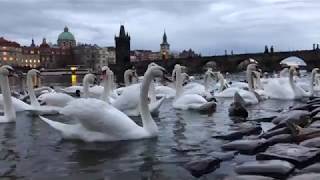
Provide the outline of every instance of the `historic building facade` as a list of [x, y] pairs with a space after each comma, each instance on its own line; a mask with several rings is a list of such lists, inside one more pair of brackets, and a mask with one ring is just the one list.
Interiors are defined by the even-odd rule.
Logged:
[[0, 64], [2, 65], [7, 64], [13, 66], [21, 66], [22, 62], [22, 49], [18, 43], [13, 41], [6, 40], [5, 38], [1, 37], [0, 38]]
[[108, 66], [110, 64], [115, 64], [116, 62], [115, 48], [113, 47], [99, 47], [97, 53], [98, 53], [97, 55], [96, 70], [100, 70], [103, 66]]
[[166, 32], [164, 32], [162, 42], [160, 45], [160, 55], [161, 59], [166, 60], [170, 58], [170, 45], [167, 41], [167, 37]]
[[19, 65], [27, 68], [37, 68], [41, 66], [40, 57], [40, 52], [39, 47], [35, 45], [34, 41], [32, 38], [32, 42], [30, 46], [23, 46], [22, 49], [22, 63]]

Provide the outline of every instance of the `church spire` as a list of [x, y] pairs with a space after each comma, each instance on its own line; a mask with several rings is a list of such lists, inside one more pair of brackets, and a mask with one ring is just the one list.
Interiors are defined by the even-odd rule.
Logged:
[[30, 46], [33, 47], [35, 47], [34, 39], [32, 37], [32, 42]]
[[125, 30], [124, 25], [121, 25], [119, 35], [119, 37], [124, 37], [125, 35]]
[[164, 30], [163, 38], [163, 42], [161, 43], [165, 44], [168, 44], [167, 39], [166, 31]]

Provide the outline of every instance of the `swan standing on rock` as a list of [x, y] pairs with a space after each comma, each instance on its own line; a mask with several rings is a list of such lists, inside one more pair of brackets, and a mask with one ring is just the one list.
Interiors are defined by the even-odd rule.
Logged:
[[176, 72], [175, 70], [176, 76], [176, 95], [175, 99], [173, 103], [173, 107], [177, 109], [184, 110], [188, 110], [207, 111], [214, 111], [216, 108], [216, 103], [212, 101], [210, 102], [209, 102], [201, 96], [197, 94], [184, 94], [182, 86], [182, 76], [181, 67], [180, 65], [176, 65]]
[[2, 92], [4, 111], [4, 115], [2, 116], [0, 116], [0, 123], [14, 122], [16, 119], [16, 113], [13, 106], [12, 102], [8, 76], [14, 71], [12, 67], [7, 65], [3, 65], [5, 66], [0, 67], [0, 83]]
[[142, 120], [142, 127], [138, 125], [126, 115], [109, 104], [101, 100], [89, 98], [87, 99], [80, 99], [73, 101], [60, 112], [63, 114], [78, 119], [79, 123], [74, 125], [57, 122], [51, 120], [40, 116], [40, 118], [62, 134], [62, 137], [66, 139], [77, 139], [89, 142], [100, 141], [110, 141], [131, 140], [156, 137], [158, 134], [158, 128], [150, 113], [148, 105], [148, 93], [151, 81], [156, 77], [163, 77], [165, 69], [157, 65], [148, 68], [144, 76], [141, 86], [139, 106]]

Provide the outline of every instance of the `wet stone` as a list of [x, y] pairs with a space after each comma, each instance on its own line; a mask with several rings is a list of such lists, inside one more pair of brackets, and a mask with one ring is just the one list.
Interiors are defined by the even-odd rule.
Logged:
[[[320, 121], [315, 121], [308, 126], [311, 128], [320, 128]], [[319, 120], [320, 118], [320, 114], [315, 116], [319, 116]], [[313, 118], [315, 118], [314, 116]]]
[[267, 139], [277, 135], [284, 134], [289, 134], [290, 132], [290, 130], [286, 127], [282, 127], [284, 128], [280, 128], [268, 131], [261, 135], [262, 138], [267, 138]]
[[262, 122], [270, 122], [275, 118], [278, 116], [271, 116], [269, 117], [263, 117], [249, 120], [249, 121]]
[[296, 165], [297, 166], [304, 166], [307, 164], [312, 163], [320, 154], [320, 149], [315, 148], [311, 148], [299, 145], [293, 144], [275, 144], [277, 145], [270, 146], [265, 152], [257, 154], [256, 158], [259, 160], [279, 159], [288, 161]]
[[306, 167], [299, 172], [299, 174], [312, 173], [320, 173], [320, 163], [316, 163], [314, 164], [313, 164], [309, 166]]
[[258, 161], [246, 162], [236, 167], [235, 170], [238, 174], [247, 175], [261, 175], [273, 177], [286, 177], [289, 173], [293, 171], [294, 167], [294, 165], [286, 161], [278, 160], [268, 160], [264, 161]]
[[216, 158], [205, 158], [207, 159], [196, 160], [189, 162], [183, 166], [187, 169], [194, 177], [200, 177], [204, 175], [212, 172], [218, 168], [220, 164], [221, 160]]
[[5, 161], [0, 161], [0, 177], [4, 176], [8, 176], [13, 170], [14, 172], [14, 170], [16, 166], [14, 163]]
[[316, 138], [309, 139], [301, 142], [300, 145], [307, 147], [320, 148], [320, 137], [316, 137]]
[[263, 139], [259, 139], [255, 140], [238, 140], [222, 145], [222, 149], [227, 150], [234, 150], [238, 151], [242, 153], [246, 153], [250, 154], [255, 152], [257, 150], [262, 147], [266, 144], [266, 141]]
[[262, 130], [262, 128], [258, 125], [246, 123], [242, 123], [242, 124], [237, 125], [231, 129], [232, 130], [227, 133], [223, 133], [218, 135], [211, 136], [214, 138], [222, 139], [227, 140], [235, 140], [240, 139], [244, 136], [246, 136], [254, 134], [259, 134]]
[[233, 159], [238, 152], [236, 151], [231, 151], [229, 152], [213, 152], [209, 153], [209, 156], [212, 157], [222, 160], [222, 161], [229, 160]]
[[262, 176], [252, 175], [239, 175], [237, 176], [231, 177], [227, 177], [223, 180], [274, 180], [274, 178]]
[[320, 174], [318, 173], [307, 173], [309, 174], [304, 174], [292, 177], [293, 178], [289, 178], [289, 180], [319, 180], [320, 178]]
[[308, 111], [298, 110], [292, 110], [294, 111], [285, 112], [280, 115], [271, 121], [275, 124], [283, 124], [283, 125], [288, 121], [297, 125], [304, 125], [308, 123], [308, 121], [310, 114]]
[[267, 138], [267, 142], [268, 146], [269, 146], [280, 143], [289, 143], [294, 142], [294, 139], [292, 135], [290, 134], [279, 134], [281, 135], [276, 135], [268, 139]]

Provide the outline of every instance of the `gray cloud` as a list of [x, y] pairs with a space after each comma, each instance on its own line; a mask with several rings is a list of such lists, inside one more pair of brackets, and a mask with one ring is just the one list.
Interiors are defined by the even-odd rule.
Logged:
[[192, 48], [203, 54], [211, 55], [224, 53], [224, 49], [232, 50], [236, 53], [253, 52], [262, 51], [265, 44], [274, 45], [279, 50], [310, 49], [313, 43], [319, 43], [320, 37], [318, 30], [320, 17], [318, 11], [320, 4], [319, 0], [245, 0], [241, 1], [231, 0], [104, 0], [54, 0], [26, 0], [22, 1], [0, 0], [0, 10], [2, 18], [0, 25], [0, 35], [23, 44], [29, 44], [32, 37], [39, 43], [43, 37], [54, 43], [66, 24], [79, 42], [97, 44], [101, 46], [107, 46], [114, 45], [114, 35], [118, 32], [121, 22], [125, 25], [131, 36], [132, 49], [150, 49], [158, 51], [162, 36], [163, 30], [166, 29], [171, 49], [179, 51], [183, 49]]

